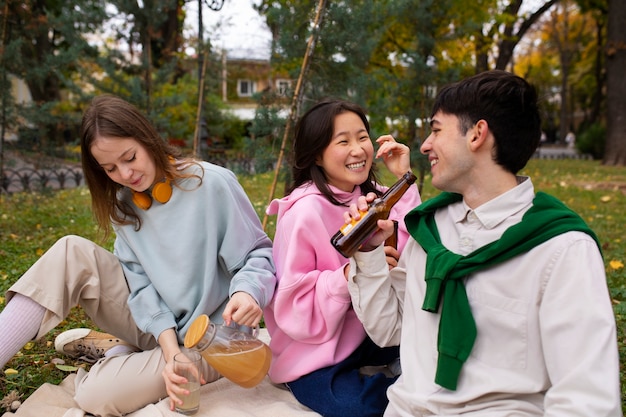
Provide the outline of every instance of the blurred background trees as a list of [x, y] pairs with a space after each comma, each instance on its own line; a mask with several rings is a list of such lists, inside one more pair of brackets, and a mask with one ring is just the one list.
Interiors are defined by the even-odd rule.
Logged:
[[[369, 112], [374, 135], [390, 132], [416, 149], [427, 134], [430, 106], [439, 86], [483, 70], [499, 68], [521, 75], [537, 86], [540, 95], [544, 131], [549, 141], [562, 144], [568, 131], [576, 134], [576, 147], [609, 165], [626, 165], [626, 95], [624, 77], [626, 70], [626, 10], [619, 0], [355, 0], [326, 3], [321, 27], [311, 27], [318, 0], [257, 0], [255, 8], [265, 18], [273, 37], [270, 61], [271, 69], [297, 80], [309, 35], [316, 29], [318, 35], [302, 95], [300, 113], [319, 98], [331, 96], [347, 98], [364, 106]], [[188, 142], [194, 133], [198, 103], [198, 50], [207, 61], [201, 116], [212, 135], [233, 137], [228, 146], [271, 160], [284, 127], [280, 98], [266, 91], [257, 93], [257, 115], [247, 126], [221, 110], [227, 108], [220, 95], [221, 54], [203, 34], [185, 38], [183, 28], [198, 17], [187, 15], [189, 0], [163, 0], [152, 2], [132, 0], [76, 0], [70, 3], [57, 0], [1, 0], [0, 5], [0, 82], [2, 94], [2, 130], [20, 128], [20, 140], [41, 153], [77, 139], [82, 108], [94, 94], [111, 93], [123, 96], [150, 114], [165, 138], [179, 138]], [[16, 103], [9, 87], [11, 76], [25, 80], [33, 98], [32, 103]], [[212, 2], [198, 1], [204, 8]]]

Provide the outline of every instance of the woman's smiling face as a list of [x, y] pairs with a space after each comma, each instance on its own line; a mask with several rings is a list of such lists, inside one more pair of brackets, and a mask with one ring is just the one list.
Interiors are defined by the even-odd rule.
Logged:
[[344, 112], [335, 117], [333, 125], [333, 135], [328, 146], [324, 150], [321, 156], [316, 162], [324, 171], [329, 184], [343, 191], [351, 192], [354, 188], [367, 180], [373, 163], [374, 147], [366, 128], [360, 117], [352, 112]]

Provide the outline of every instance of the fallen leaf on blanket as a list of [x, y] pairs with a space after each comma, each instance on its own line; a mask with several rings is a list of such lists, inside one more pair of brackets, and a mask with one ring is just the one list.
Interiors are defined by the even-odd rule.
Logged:
[[4, 372], [6, 376], [15, 375], [19, 374], [17, 373], [19, 372], [15, 369], [11, 368], [7, 368]]
[[57, 363], [56, 368], [64, 372], [76, 372], [78, 369], [78, 367], [69, 365], [64, 365], [58, 364]]

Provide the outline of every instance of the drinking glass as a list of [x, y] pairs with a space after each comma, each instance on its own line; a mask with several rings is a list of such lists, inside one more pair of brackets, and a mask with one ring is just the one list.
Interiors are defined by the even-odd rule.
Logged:
[[202, 357], [199, 352], [189, 349], [185, 349], [174, 356], [174, 373], [187, 379], [187, 382], [180, 385], [180, 387], [184, 388], [190, 393], [187, 395], [178, 395], [183, 401], [182, 405], [175, 404], [176, 412], [186, 415], [191, 415], [196, 413], [199, 408], [201, 378], [202, 366]]

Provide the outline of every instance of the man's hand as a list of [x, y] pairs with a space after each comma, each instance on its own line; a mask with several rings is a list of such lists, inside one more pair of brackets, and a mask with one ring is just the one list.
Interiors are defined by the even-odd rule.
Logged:
[[391, 246], [385, 246], [384, 249], [386, 257], [386, 260], [390, 270], [398, 265], [399, 253], [397, 249]]

